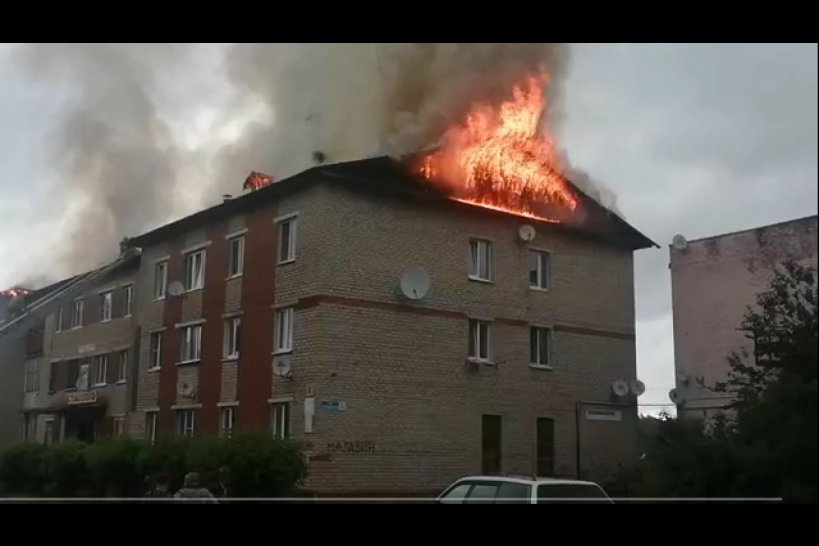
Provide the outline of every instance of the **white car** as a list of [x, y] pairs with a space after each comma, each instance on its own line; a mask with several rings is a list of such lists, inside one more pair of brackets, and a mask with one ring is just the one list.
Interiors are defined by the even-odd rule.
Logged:
[[459, 479], [445, 490], [434, 502], [441, 504], [546, 504], [575, 503], [585, 504], [592, 503], [612, 504], [613, 502], [599, 485], [594, 482], [562, 479], [530, 477], [471, 476]]

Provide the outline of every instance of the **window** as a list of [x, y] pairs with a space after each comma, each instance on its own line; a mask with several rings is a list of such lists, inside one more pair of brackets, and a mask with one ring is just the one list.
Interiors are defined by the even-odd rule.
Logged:
[[496, 504], [529, 504], [531, 501], [531, 486], [525, 484], [513, 482], [503, 482], [499, 487], [495, 501]]
[[162, 299], [166, 296], [167, 282], [167, 269], [168, 265], [167, 261], [160, 261], [155, 264], [154, 281], [154, 299], [157, 300]]
[[279, 438], [287, 438], [290, 434], [290, 405], [289, 401], [284, 403], [277, 403], [272, 405], [272, 432], [274, 437]]
[[188, 253], [185, 257], [185, 289], [189, 291], [200, 289], [204, 287], [205, 263], [205, 250]]
[[25, 428], [24, 433], [24, 441], [29, 442], [36, 442], [36, 434], [37, 414], [28, 413], [24, 415], [24, 424]]
[[70, 389], [76, 388], [79, 379], [80, 373], [80, 360], [71, 360], [67, 362], [66, 382], [65, 387]]
[[44, 445], [51, 445], [54, 443], [55, 435], [55, 421], [52, 419], [45, 421], [45, 425], [43, 441]]
[[547, 289], [549, 286], [549, 254], [546, 252], [529, 250], [529, 285], [533, 288]]
[[228, 275], [229, 277], [238, 276], [243, 273], [244, 249], [244, 236], [239, 236], [233, 238], [228, 241], [229, 247], [229, 260]]
[[182, 338], [180, 358], [182, 362], [199, 360], [201, 356], [201, 334], [202, 328], [200, 324], [183, 328], [182, 333]]
[[469, 320], [469, 351], [468, 355], [470, 359], [480, 361], [489, 361], [490, 357], [490, 323], [485, 321], [475, 320]]
[[157, 432], [158, 413], [154, 411], [149, 411], [151, 412], [146, 412], [145, 429], [145, 438], [149, 443], [154, 444], [156, 440]]
[[82, 325], [83, 317], [83, 312], [84, 304], [83, 300], [77, 300], [72, 303], [71, 328], [77, 328]]
[[105, 385], [107, 381], [108, 357], [107, 353], [102, 355], [98, 355], [94, 357], [94, 385]]
[[276, 310], [275, 322], [274, 353], [287, 352], [292, 351], [293, 341], [293, 321], [294, 315], [293, 308], [285, 308]]
[[195, 411], [191, 409], [177, 410], [177, 437], [190, 437], [194, 435], [195, 425]]
[[25, 364], [25, 392], [39, 392], [39, 362], [36, 360], [28, 360]]
[[472, 486], [471, 483], [462, 483], [454, 486], [439, 499], [439, 503], [446, 504], [461, 504]]
[[564, 503], [583, 504], [596, 504], [600, 503], [611, 504], [611, 500], [599, 486], [592, 484], [540, 484], [538, 487], [538, 504], [560, 504]]
[[128, 356], [128, 350], [123, 350], [118, 353], [117, 383], [125, 383], [127, 380]]
[[488, 281], [492, 280], [492, 249], [491, 242], [484, 240], [470, 239], [470, 267], [469, 278]]
[[499, 487], [498, 483], [476, 483], [472, 488], [466, 500], [466, 504], [489, 504], [493, 503]]
[[65, 311], [64, 307], [60, 307], [57, 311], [56, 318], [56, 322], [55, 331], [60, 332], [64, 330], [65, 326]]
[[128, 316], [132, 315], [133, 309], [133, 285], [125, 286], [124, 293], [124, 316]]
[[538, 418], [536, 422], [536, 453], [537, 475], [541, 477], [550, 477], [554, 475], [554, 420], [549, 418]]
[[239, 354], [239, 343], [241, 319], [237, 317], [228, 319], [224, 323], [223, 348], [223, 358], [238, 358]]
[[112, 317], [112, 292], [106, 292], [99, 295], [99, 321], [102, 322], [106, 321], [110, 321]]
[[49, 375], [49, 384], [48, 388], [50, 393], [56, 392], [57, 388], [57, 374], [59, 367], [59, 362], [53, 362], [50, 364]]
[[234, 424], [234, 407], [224, 407], [220, 409], [220, 436], [229, 438], [232, 436], [232, 432]]
[[550, 350], [551, 332], [548, 328], [532, 327], [530, 330], [530, 365], [537, 367], [550, 368]]
[[501, 471], [501, 447], [502, 443], [501, 426], [501, 416], [497, 415], [482, 415], [482, 473], [486, 475], [499, 474]]
[[113, 420], [113, 432], [115, 437], [123, 436], [124, 431], [124, 417], [115, 417]]
[[79, 360], [69, 361], [69, 382], [68, 386], [77, 390], [83, 391], [89, 388], [91, 377], [91, 362], [87, 359], [81, 361]]
[[278, 259], [278, 263], [286, 263], [295, 260], [296, 232], [296, 218], [292, 217], [279, 222], [279, 234], [278, 241], [279, 245]]
[[162, 332], [152, 332], [150, 335], [149, 358], [148, 363], [148, 369], [159, 369], [161, 364]]

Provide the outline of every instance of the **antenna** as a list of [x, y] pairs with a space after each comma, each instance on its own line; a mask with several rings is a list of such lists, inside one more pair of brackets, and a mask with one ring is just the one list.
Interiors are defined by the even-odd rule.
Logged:
[[430, 281], [429, 276], [425, 270], [421, 267], [416, 266], [406, 269], [401, 275], [399, 284], [400, 289], [404, 296], [411, 300], [419, 300], [425, 297], [430, 287]]
[[680, 251], [685, 251], [688, 247], [688, 243], [685, 237], [680, 234], [675, 234], [672, 239], [672, 246], [676, 249]]
[[676, 405], [681, 405], [684, 403], [684, 399], [681, 393], [676, 388], [672, 388], [668, 393], [670, 401]]
[[184, 285], [179, 281], [172, 281], [168, 286], [167, 290], [169, 295], [176, 297], [181, 295], [185, 292]]
[[518, 231], [519, 238], [523, 241], [528, 242], [532, 241], [535, 237], [536, 233], [535, 229], [531, 225], [525, 224], [526, 225], [521, 225]]
[[616, 396], [621, 397], [626, 396], [629, 392], [629, 384], [622, 380], [617, 380], [612, 383], [612, 391]]
[[645, 384], [641, 380], [634, 378], [630, 383], [630, 389], [633, 394], [639, 397], [645, 392]]
[[274, 360], [273, 367], [273, 371], [275, 375], [279, 377], [288, 378], [292, 376], [292, 372], [290, 358], [288, 355], [278, 357]]

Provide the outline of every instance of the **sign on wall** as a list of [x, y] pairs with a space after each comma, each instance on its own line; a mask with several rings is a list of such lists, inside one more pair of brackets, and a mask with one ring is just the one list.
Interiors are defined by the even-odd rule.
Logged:
[[332, 413], [344, 411], [346, 410], [346, 402], [341, 400], [326, 400], [321, 402], [320, 407], [322, 411]]
[[88, 404], [97, 402], [98, 398], [98, 391], [92, 389], [92, 391], [69, 393], [67, 396], [67, 401], [68, 405], [73, 405]]
[[586, 419], [592, 421], [621, 421], [621, 410], [597, 409], [586, 409]]

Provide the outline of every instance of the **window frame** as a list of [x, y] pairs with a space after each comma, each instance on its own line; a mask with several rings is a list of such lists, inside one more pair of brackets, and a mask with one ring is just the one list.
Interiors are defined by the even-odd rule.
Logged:
[[[161, 369], [162, 354], [163, 332], [161, 331], [155, 331], [149, 333], [148, 362], [148, 371], [153, 371]], [[154, 348], [154, 339], [158, 340]]]
[[[534, 368], [548, 370], [553, 370], [552, 354], [553, 340], [553, 329], [545, 326], [530, 325], [530, 336], [529, 367]], [[545, 331], [546, 337], [546, 363], [539, 362], [542, 354], [540, 344], [541, 340], [540, 333]], [[532, 360], [533, 351], [537, 353], [537, 361]]]
[[[551, 252], [544, 249], [529, 247], [527, 255], [527, 261], [529, 277], [529, 289], [547, 291], [551, 289]], [[534, 254], [536, 261], [536, 273], [537, 279], [534, 285], [532, 283], [531, 275], [532, 271], [530, 264], [531, 259]]]
[[[181, 408], [176, 410], [176, 432], [177, 438], [189, 438], [195, 436], [196, 422], [196, 410], [192, 408]], [[185, 419], [184, 416], [189, 416], [191, 419]]]
[[104, 292], [99, 293], [99, 317], [98, 315], [99, 322], [108, 322], [112, 320], [113, 314], [113, 291], [109, 290]]
[[[468, 321], [468, 350], [467, 357], [469, 361], [476, 362], [487, 363], [492, 362], [492, 357], [493, 353], [492, 346], [492, 335], [491, 328], [492, 322], [484, 319], [470, 318]], [[481, 356], [480, 351], [482, 338], [486, 337], [486, 356]], [[485, 336], [481, 336], [481, 327], [485, 326]]]
[[158, 411], [154, 410], [145, 411], [145, 439], [152, 445], [156, 444], [158, 425]]
[[84, 304], [84, 299], [77, 299], [72, 302], [71, 315], [71, 329], [81, 328], [83, 324]]
[[[276, 253], [277, 261], [276, 265], [282, 265], [295, 262], [297, 257], [297, 251], [298, 213], [292, 214], [275, 219], [277, 227], [277, 246]], [[283, 255], [284, 245], [284, 229], [285, 225], [289, 226], [287, 237], [287, 255]]]
[[[180, 328], [181, 332], [181, 341], [179, 359], [179, 363], [188, 363], [201, 361], [202, 323], [188, 325]], [[193, 354], [185, 354], [189, 349], [193, 350]]]
[[60, 306], [57, 311], [56, 315], [55, 328], [55, 333], [61, 332], [65, 330], [65, 306]]
[[[160, 301], [165, 299], [167, 295], [168, 277], [168, 267], [169, 261], [166, 257], [166, 259], [159, 260], [154, 263], [153, 296], [154, 301]], [[161, 270], [161, 277], [159, 274]]]
[[241, 320], [241, 316], [227, 317], [223, 323], [223, 343], [222, 360], [237, 360], [240, 356], [240, 350]]
[[[184, 286], [186, 292], [191, 292], [203, 289], [205, 284], [207, 249], [202, 247], [199, 249], [190, 251], [184, 254]], [[199, 271], [199, 275], [195, 275], [195, 268], [192, 266], [195, 265], [197, 256], [201, 256]]]
[[[91, 387], [103, 387], [107, 385], [109, 357], [108, 353], [94, 355], [93, 360], [93, 382], [91, 382]], [[101, 369], [103, 373], [99, 373]]]
[[124, 302], [123, 317], [128, 317], [132, 316], [133, 312], [133, 307], [134, 285], [130, 284], [124, 287]]
[[[470, 237], [468, 249], [469, 265], [468, 280], [490, 283], [494, 282], [494, 252], [492, 240], [475, 237]], [[482, 276], [482, 259], [486, 269], [486, 277]], [[485, 253], [480, 252], [482, 247], [485, 248]]]
[[[271, 432], [274, 438], [283, 439], [288, 438], [292, 432], [292, 402], [288, 401], [276, 402], [271, 404]], [[283, 426], [284, 430], [280, 430]]]
[[123, 384], [127, 382], [129, 353], [130, 352], [126, 349], [118, 351], [117, 368], [117, 384]]
[[[235, 424], [235, 406], [224, 406], [219, 408], [219, 437], [231, 438], [232, 436]], [[225, 425], [229, 423], [229, 427]]]
[[[229, 238], [227, 241], [228, 245], [228, 274], [227, 279], [237, 278], [243, 276], [245, 249], [245, 237], [243, 233]], [[234, 249], [234, 244], [238, 244], [238, 249], [237, 253], [238, 257], [236, 263], [234, 263], [233, 251]]]
[[37, 359], [25, 360], [24, 381], [24, 393], [36, 393], [40, 391], [39, 386], [40, 374], [39, 363]]
[[[293, 351], [294, 339], [294, 332], [295, 310], [293, 306], [275, 308], [274, 325], [274, 355], [291, 353]], [[281, 324], [287, 324], [287, 329], [284, 333], [286, 338], [283, 340], [281, 334]], [[288, 317], [286, 321], [281, 320], [284, 316]], [[282, 341], [288, 342], [283, 346]]]

